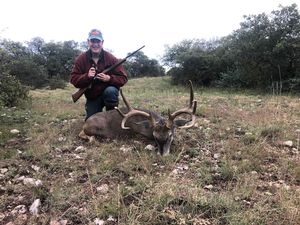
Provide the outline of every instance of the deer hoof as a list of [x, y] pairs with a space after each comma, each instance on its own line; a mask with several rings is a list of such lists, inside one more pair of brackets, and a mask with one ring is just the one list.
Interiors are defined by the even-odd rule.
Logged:
[[89, 136], [88, 139], [89, 139], [89, 143], [94, 143], [95, 141], [95, 136]]
[[85, 140], [89, 140], [90, 138], [90, 136], [86, 135], [82, 129], [78, 136], [83, 139]]

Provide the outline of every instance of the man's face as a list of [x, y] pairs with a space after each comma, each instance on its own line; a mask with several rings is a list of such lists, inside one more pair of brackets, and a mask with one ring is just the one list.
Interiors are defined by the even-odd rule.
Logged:
[[91, 49], [92, 53], [97, 54], [99, 54], [101, 52], [103, 45], [103, 41], [101, 41], [97, 39], [90, 39], [92, 40], [88, 40], [88, 44], [90, 49]]

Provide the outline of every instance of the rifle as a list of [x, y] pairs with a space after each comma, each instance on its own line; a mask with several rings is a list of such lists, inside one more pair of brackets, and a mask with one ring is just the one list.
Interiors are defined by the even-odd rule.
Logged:
[[[119, 61], [113, 65], [106, 69], [105, 69], [101, 72], [99, 73], [106, 73], [113, 70], [119, 66], [123, 63], [130, 57], [139, 51], [143, 48], [145, 47], [145, 45], [141, 47], [140, 48], [133, 52], [123, 59]], [[72, 98], [74, 103], [84, 94], [87, 89], [91, 88], [92, 84], [92, 82], [91, 81], [90, 85], [84, 88], [80, 88], [78, 91], [73, 94], [72, 93]], [[97, 79], [95, 78], [95, 76], [93, 80]]]

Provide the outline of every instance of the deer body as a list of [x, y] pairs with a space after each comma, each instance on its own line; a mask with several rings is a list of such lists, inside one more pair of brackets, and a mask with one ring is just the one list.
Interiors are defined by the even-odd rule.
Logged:
[[[120, 137], [133, 136], [136, 134], [140, 134], [150, 139], [154, 139], [152, 129], [150, 128], [151, 124], [149, 122], [144, 116], [138, 115], [133, 118], [131, 118], [125, 123], [131, 129], [121, 129], [121, 125], [123, 118], [121, 114], [115, 109], [108, 111], [100, 112], [93, 115], [87, 120], [83, 126], [84, 133], [88, 136], [99, 136], [99, 137], [115, 139]], [[128, 113], [128, 108], [122, 107], [124, 108], [118, 109], [124, 113]], [[155, 112], [154, 117], [158, 119], [160, 116]], [[145, 112], [151, 112], [148, 110], [138, 109]]]
[[[190, 97], [189, 106], [168, 114], [168, 118], [165, 118], [153, 111], [140, 109], [135, 109], [131, 107], [123, 94], [122, 89], [120, 92], [126, 107], [120, 109], [118, 108], [108, 111], [97, 113], [87, 119], [79, 136], [82, 138], [87, 139], [92, 136], [97, 136], [114, 139], [119, 137], [130, 136], [137, 134], [142, 135], [149, 139], [155, 140], [158, 150], [161, 155], [169, 155], [170, 147], [174, 139], [176, 128], [191, 128], [195, 123], [195, 114], [197, 105], [197, 101], [194, 100], [194, 95], [191, 80], [190, 82]], [[175, 120], [175, 118], [182, 114], [188, 114], [192, 116], [192, 120]]]

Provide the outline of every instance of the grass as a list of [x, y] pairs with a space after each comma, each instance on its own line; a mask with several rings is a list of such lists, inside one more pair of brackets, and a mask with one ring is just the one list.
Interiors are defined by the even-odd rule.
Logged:
[[[67, 224], [96, 224], [94, 219], [103, 220], [105, 224], [136, 225], [181, 224], [232, 224], [236, 225], [249, 224], [297, 224], [300, 219], [300, 180], [299, 153], [300, 103], [298, 97], [287, 96], [256, 95], [252, 93], [241, 93], [195, 88], [195, 97], [198, 101], [197, 122], [196, 127], [186, 130], [177, 130], [176, 137], [169, 156], [161, 157], [143, 148], [151, 142], [139, 139], [115, 140], [98, 140], [92, 144], [79, 140], [77, 136], [83, 123], [84, 115], [84, 97], [74, 104], [70, 98], [75, 89], [69, 85], [65, 90], [37, 90], [31, 92], [32, 102], [25, 108], [2, 108], [0, 114], [0, 170], [0, 223], [5, 224], [11, 222], [25, 224], [48, 224], [55, 221], [67, 220]], [[122, 88], [129, 102], [135, 107], [147, 108], [166, 115], [168, 108], [172, 111], [185, 106], [188, 102], [189, 94], [187, 86], [170, 86], [168, 77], [132, 79]], [[29, 213], [29, 207], [37, 197], [42, 201], [38, 216], [34, 216]], [[20, 180], [21, 176], [42, 180], [42, 186], [35, 187], [25, 184]], [[23, 213], [13, 210], [20, 205], [24, 205], [27, 210]], [[18, 129], [21, 133], [11, 134], [11, 129]], [[292, 146], [285, 145], [284, 141], [292, 141]]]

